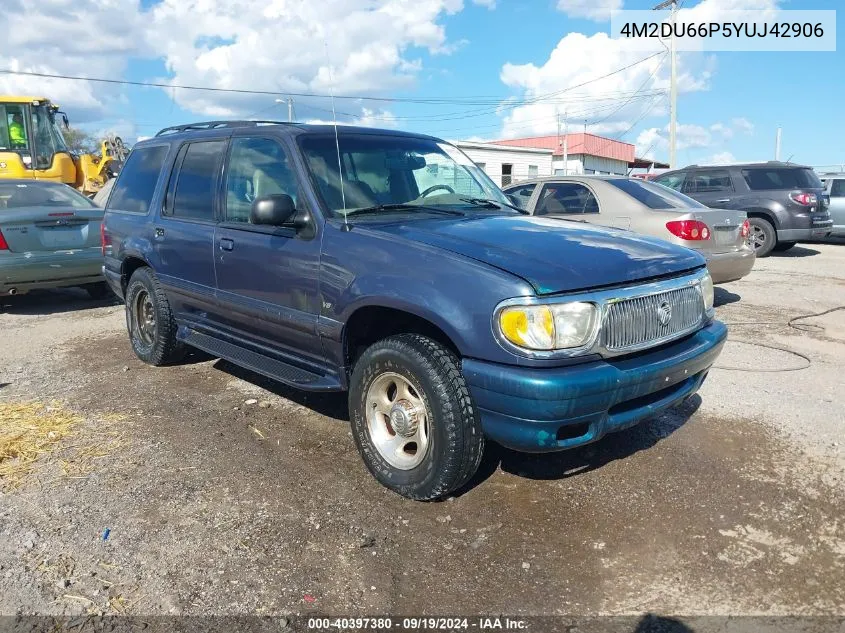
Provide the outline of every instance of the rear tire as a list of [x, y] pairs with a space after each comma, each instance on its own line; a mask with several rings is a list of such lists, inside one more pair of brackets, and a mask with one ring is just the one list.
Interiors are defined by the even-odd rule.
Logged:
[[757, 217], [748, 218], [750, 226], [750, 240], [757, 257], [764, 257], [768, 256], [777, 243], [777, 235], [773, 226], [768, 220]]
[[126, 315], [127, 327], [132, 348], [138, 358], [151, 365], [158, 366], [175, 363], [182, 359], [185, 352], [184, 345], [176, 339], [177, 325], [165, 294], [152, 270], [146, 267], [141, 267], [134, 272], [130, 280], [125, 293]]
[[485, 442], [479, 415], [460, 369], [460, 361], [450, 350], [432, 339], [417, 334], [403, 334], [384, 339], [366, 349], [355, 364], [350, 383], [349, 405], [353, 438], [367, 468], [380, 483], [403, 496], [417, 500], [436, 500], [464, 486], [476, 472], [481, 461]]
[[781, 241], [776, 244], [772, 250], [776, 252], [783, 252], [788, 250], [794, 247], [797, 242], [793, 241], [785, 242], [787, 241]]

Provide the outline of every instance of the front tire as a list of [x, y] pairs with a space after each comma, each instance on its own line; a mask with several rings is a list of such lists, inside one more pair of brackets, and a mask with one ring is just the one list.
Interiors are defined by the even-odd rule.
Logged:
[[446, 347], [429, 338], [414, 334], [402, 334], [379, 341], [364, 351], [356, 363], [351, 378], [349, 402], [353, 438], [366, 466], [379, 482], [403, 496], [417, 500], [435, 500], [462, 487], [475, 473], [480, 463], [485, 444], [479, 415], [460, 369], [459, 359]]
[[750, 226], [750, 241], [755, 250], [756, 257], [764, 257], [768, 256], [777, 243], [777, 235], [773, 226], [768, 220], [757, 217], [748, 218]]
[[127, 327], [132, 348], [138, 358], [146, 363], [157, 366], [178, 362], [184, 355], [184, 345], [176, 339], [177, 326], [165, 294], [152, 270], [143, 266], [134, 272], [126, 289], [125, 296]]

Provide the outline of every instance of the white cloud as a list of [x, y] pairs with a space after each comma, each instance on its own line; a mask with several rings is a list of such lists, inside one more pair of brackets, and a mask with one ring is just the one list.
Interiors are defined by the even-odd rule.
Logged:
[[[423, 49], [435, 54], [449, 54], [456, 46], [447, 40], [441, 17], [462, 10], [462, 0], [418, 0], [412, 3], [402, 0], [327, 0], [317, 3], [304, 0], [163, 0], [151, 10], [148, 38], [162, 54], [175, 83], [231, 88], [246, 86], [256, 90], [329, 93], [382, 94], [412, 85], [421, 65], [414, 52]], [[226, 116], [258, 104], [260, 99], [221, 94], [210, 96], [190, 91], [178, 91], [176, 98], [179, 104], [194, 111], [215, 116]]]
[[620, 10], [623, 5], [623, 0], [558, 0], [557, 4], [557, 8], [571, 17], [580, 18], [585, 18], [597, 21], [604, 21], [609, 20], [611, 11]]
[[490, 10], [494, 9], [496, 6], [497, 0], [472, 0], [474, 4], [485, 7]]
[[[3, 0], [5, 45], [0, 56], [0, 67], [56, 74], [123, 77], [129, 58], [162, 59], [169, 76], [163, 82], [224, 88], [244, 88], [277, 92], [304, 92], [377, 95], [412, 86], [422, 68], [420, 53], [450, 54], [466, 42], [447, 39], [443, 19], [463, 9], [463, 0], [334, 0], [315, 3], [308, 0], [161, 0], [146, 10], [136, 0]], [[52, 80], [0, 74], [0, 92], [45, 94], [67, 107], [73, 121], [95, 120], [114, 110], [124, 93], [121, 87], [75, 81]], [[205, 116], [243, 116], [273, 107], [273, 95], [264, 97], [182, 90], [165, 92], [184, 108]], [[311, 99], [311, 105], [329, 108], [329, 99]], [[306, 106], [309, 100], [300, 99], [297, 105]], [[353, 108], [361, 113], [361, 103]]]
[[752, 135], [754, 131], [754, 124], [747, 119], [743, 117], [732, 118], [732, 124], [735, 129], [742, 133], [748, 135]]
[[721, 164], [737, 162], [735, 157], [730, 151], [725, 151], [714, 154], [708, 159], [703, 162], [714, 164]]
[[[128, 56], [143, 53], [143, 39], [138, 36], [141, 25], [138, 0], [40, 0], [36, 3], [23, 0], [3, 0], [4, 40], [3, 51], [0, 55], [0, 68], [39, 73], [117, 77], [122, 77]], [[120, 89], [114, 86], [67, 80], [29, 77], [18, 75], [0, 75], [0, 94], [31, 94], [48, 97], [70, 111], [72, 122], [83, 122], [97, 119], [105, 115], [109, 103], [119, 99]]]
[[727, 139], [733, 137], [734, 131], [733, 129], [720, 122], [716, 122], [709, 127], [710, 131], [723, 137]]
[[[632, 54], [624, 41], [611, 39], [605, 32], [589, 36], [579, 33], [569, 33], [560, 40], [545, 62], [540, 65], [506, 63], [499, 76], [507, 86], [521, 92], [524, 99], [533, 102], [503, 111], [503, 136], [526, 136], [534, 134], [550, 134], [556, 131], [556, 112], [565, 113], [574, 129], [580, 129], [586, 118], [591, 130], [597, 133], [624, 133], [639, 119], [664, 114], [666, 105], [665, 94], [669, 91], [668, 64], [665, 56], [659, 55], [599, 81], [594, 80], [647, 57], [648, 53]], [[712, 60], [696, 55], [679, 55], [679, 91], [683, 93], [707, 89], [712, 72]], [[658, 43], [655, 52], [664, 50]]]

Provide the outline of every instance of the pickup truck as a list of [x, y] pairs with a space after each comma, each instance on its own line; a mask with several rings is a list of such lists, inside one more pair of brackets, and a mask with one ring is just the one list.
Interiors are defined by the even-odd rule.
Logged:
[[102, 237], [105, 278], [125, 303], [129, 339], [136, 356], [153, 365], [177, 363], [189, 345], [302, 390], [347, 391], [353, 439], [367, 467], [379, 482], [409, 499], [434, 500], [466, 486], [479, 466], [487, 438], [518, 451], [555, 452], [590, 443], [683, 401], [698, 390], [726, 340], [726, 326], [714, 319], [712, 282], [699, 253], [657, 239], [563, 220], [525, 216], [458, 148], [430, 136], [355, 127], [233, 121], [212, 121], [168, 128], [133, 147], [107, 202]]

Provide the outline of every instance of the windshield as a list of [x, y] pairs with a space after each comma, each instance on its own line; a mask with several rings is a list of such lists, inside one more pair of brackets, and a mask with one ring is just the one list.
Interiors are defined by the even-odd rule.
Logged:
[[[336, 217], [375, 207], [379, 213], [406, 213], [433, 207], [448, 207], [471, 213], [484, 212], [486, 208], [467, 201], [471, 199], [492, 200], [501, 205], [511, 204], [489, 177], [463, 153], [452, 145], [425, 138], [341, 132], [338, 137], [342, 167], [342, 188], [338, 172], [338, 152], [334, 134], [302, 136], [300, 143], [308, 168], [329, 214]], [[410, 205], [410, 209], [378, 208], [389, 205]], [[508, 206], [504, 206], [508, 213], [514, 211]]]
[[55, 116], [45, 105], [33, 107], [33, 126], [35, 133], [36, 166], [40, 169], [49, 168], [54, 154], [61, 152], [69, 152], [63, 136], [56, 122]]
[[608, 183], [620, 189], [644, 205], [652, 209], [691, 208], [707, 208], [703, 204], [687, 196], [665, 186], [652, 182], [635, 179], [620, 179], [609, 179]]
[[33, 207], [53, 206], [58, 207], [71, 207], [79, 209], [90, 209], [96, 206], [84, 196], [67, 186], [51, 183], [41, 183], [37, 182], [30, 183], [6, 183], [0, 182], [0, 209], [19, 209]]

